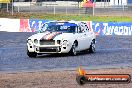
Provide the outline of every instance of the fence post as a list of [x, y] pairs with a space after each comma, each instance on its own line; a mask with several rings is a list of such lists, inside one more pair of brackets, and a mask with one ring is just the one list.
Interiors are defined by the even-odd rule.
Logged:
[[19, 11], [19, 5], [18, 7], [18, 13]]
[[12, 16], [14, 13], [13, 8], [14, 10], [14, 4], [13, 0], [12, 1]]
[[68, 2], [65, 4], [67, 4], [66, 7], [66, 13], [67, 15], [67, 10]]
[[30, 8], [30, 14], [31, 12], [31, 2], [30, 0], [29, 10]]
[[7, 12], [9, 12], [8, 7], [8, 2], [7, 5]]
[[123, 4], [123, 17], [124, 15], [124, 9], [125, 11], [124, 2]]
[[55, 9], [55, 3], [54, 6], [54, 16], [56, 14]]
[[95, 2], [93, 2], [93, 17], [95, 14]]

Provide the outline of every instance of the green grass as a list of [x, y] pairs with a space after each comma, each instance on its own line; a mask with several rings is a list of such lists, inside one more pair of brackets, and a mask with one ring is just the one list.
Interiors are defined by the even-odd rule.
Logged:
[[62, 15], [64, 14], [54, 14], [56, 15], [52, 14], [37, 13], [14, 13], [14, 15], [11, 15], [11, 13], [2, 13], [1, 11], [0, 16], [0, 18], [4, 18], [2, 17], [7, 18], [17, 18], [21, 19], [19, 18], [24, 19], [39, 19], [54, 20], [69, 20], [84, 21], [89, 21], [104, 22], [132, 22], [132, 17], [118, 16], [93, 16], [85, 15], [69, 14], [65, 15], [67, 14]]

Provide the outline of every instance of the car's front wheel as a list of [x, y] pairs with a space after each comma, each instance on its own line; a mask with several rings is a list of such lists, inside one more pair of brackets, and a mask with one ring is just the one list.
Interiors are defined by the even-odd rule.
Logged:
[[90, 53], [94, 53], [95, 51], [95, 40], [92, 40], [89, 50]]
[[76, 46], [77, 48], [77, 44], [78, 43], [74, 42], [69, 53], [74, 56], [77, 55]]
[[33, 58], [37, 57], [37, 53], [35, 52], [29, 52], [27, 49], [27, 55], [32, 58]]

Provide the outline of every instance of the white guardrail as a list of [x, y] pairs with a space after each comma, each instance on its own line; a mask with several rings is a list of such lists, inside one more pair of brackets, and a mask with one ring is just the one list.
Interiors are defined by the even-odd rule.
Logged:
[[20, 19], [12, 19], [4, 18], [0, 18], [0, 31], [13, 32], [19, 32], [20, 24]]

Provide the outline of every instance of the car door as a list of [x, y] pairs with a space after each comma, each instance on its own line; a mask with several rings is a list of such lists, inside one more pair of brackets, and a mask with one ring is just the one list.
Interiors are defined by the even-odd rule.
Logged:
[[92, 40], [92, 35], [89, 29], [86, 29], [85, 34], [86, 34], [85, 38], [86, 37], [85, 49], [88, 49], [90, 47]]
[[85, 42], [84, 49], [88, 49], [90, 47], [92, 39], [92, 36], [90, 35], [92, 35], [86, 23], [85, 22], [81, 22], [81, 29], [83, 29], [85, 37]]
[[80, 27], [78, 27], [78, 34], [77, 38], [78, 42], [78, 46], [76, 50], [78, 51], [86, 49], [87, 41], [88, 40], [87, 37], [87, 33]]

